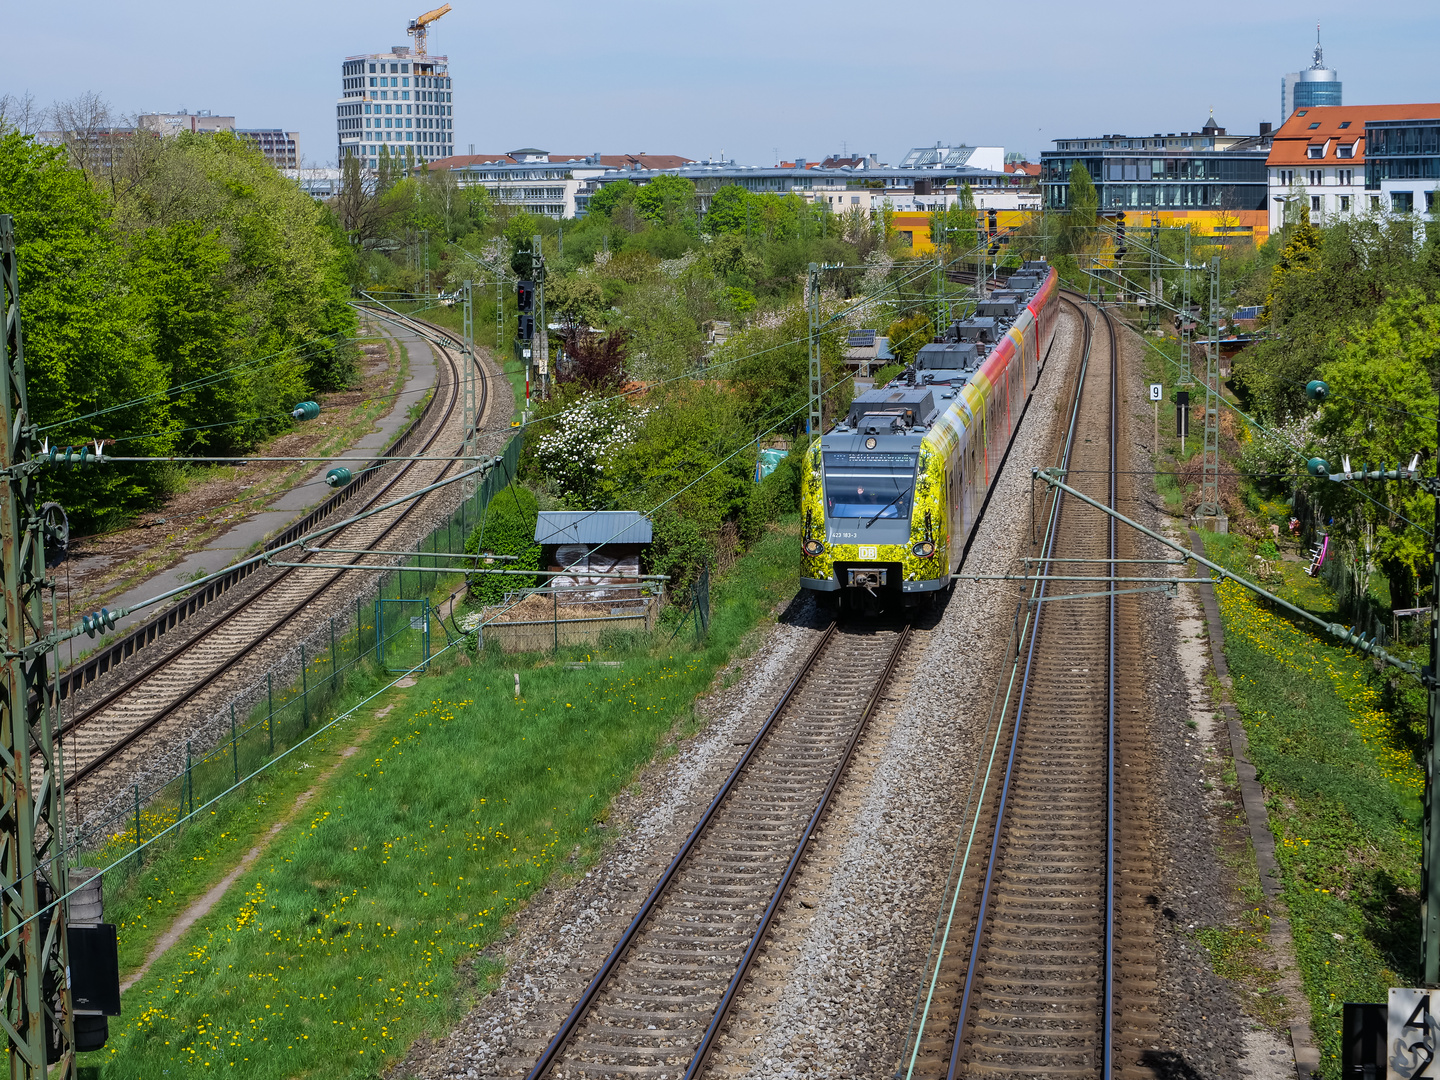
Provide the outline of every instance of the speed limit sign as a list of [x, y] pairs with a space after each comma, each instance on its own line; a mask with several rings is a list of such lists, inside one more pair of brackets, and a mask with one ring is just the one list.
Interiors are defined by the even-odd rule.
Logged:
[[1149, 401], [1158, 402], [1163, 399], [1163, 385], [1159, 383], [1149, 384]]

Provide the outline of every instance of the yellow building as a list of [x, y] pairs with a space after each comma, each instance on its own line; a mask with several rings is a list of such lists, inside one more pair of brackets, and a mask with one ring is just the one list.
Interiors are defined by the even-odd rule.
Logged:
[[[931, 236], [931, 212], [897, 211], [890, 212], [889, 224], [905, 245], [910, 247], [918, 254], [933, 254], [935, 249]], [[996, 227], [1001, 234], [1033, 219], [1038, 210], [1013, 210], [1001, 209], [996, 211]], [[981, 227], [988, 229], [988, 211], [977, 210]]]

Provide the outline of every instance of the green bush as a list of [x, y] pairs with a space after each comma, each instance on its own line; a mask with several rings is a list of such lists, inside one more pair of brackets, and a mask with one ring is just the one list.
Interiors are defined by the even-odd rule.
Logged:
[[746, 547], [753, 545], [765, 532], [768, 525], [784, 514], [798, 511], [804, 454], [804, 449], [792, 448], [776, 468], [759, 483], [754, 485], [739, 520], [740, 539]]
[[714, 539], [693, 519], [667, 508], [655, 517], [653, 525], [653, 539], [648, 560], [650, 573], [669, 575], [668, 589], [674, 595], [690, 587], [705, 565], [713, 565], [715, 558]]
[[884, 386], [903, 373], [904, 369], [903, 365], [891, 363], [884, 366], [873, 373], [872, 378], [876, 387]]
[[[534, 540], [538, 511], [536, 498], [529, 490], [517, 484], [512, 484], [492, 497], [483, 519], [466, 541], [465, 552], [475, 554], [483, 551], [499, 555], [513, 555], [518, 557], [498, 564], [495, 569], [518, 570], [536, 570], [540, 568], [541, 547]], [[537, 578], [529, 575], [507, 575], [478, 573], [472, 577], [471, 594], [482, 604], [500, 603], [506, 592], [535, 586]]]

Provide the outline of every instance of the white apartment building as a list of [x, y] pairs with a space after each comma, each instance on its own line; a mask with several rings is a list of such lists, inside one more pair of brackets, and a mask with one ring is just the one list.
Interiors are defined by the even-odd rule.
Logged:
[[1275, 132], [1267, 161], [1269, 225], [1272, 234], [1285, 225], [1287, 207], [1297, 200], [1303, 200], [1302, 209], [1314, 223], [1359, 211], [1434, 213], [1437, 187], [1440, 183], [1440, 148], [1436, 147], [1436, 133], [1426, 139], [1425, 132], [1440, 132], [1440, 103], [1368, 106], [1323, 106], [1297, 109]]
[[467, 154], [435, 162], [432, 168], [453, 170], [459, 186], [484, 186], [497, 202], [520, 206], [530, 213], [562, 219], [582, 216], [596, 178], [603, 176], [615, 179], [653, 175], [652, 170], [672, 170], [688, 163], [689, 159], [673, 155], [628, 154], [622, 155], [584, 154], [554, 154], [542, 149], [527, 147], [500, 154]]
[[337, 103], [337, 139], [339, 163], [348, 157], [360, 157], [363, 168], [376, 169], [382, 154], [395, 158], [431, 161], [454, 154], [453, 82], [448, 72], [448, 56], [416, 55], [409, 46], [394, 46], [389, 52], [347, 57], [342, 65], [342, 91]]

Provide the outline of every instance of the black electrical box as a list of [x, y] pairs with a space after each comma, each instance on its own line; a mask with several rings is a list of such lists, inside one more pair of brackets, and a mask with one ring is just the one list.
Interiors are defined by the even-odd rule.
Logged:
[[118, 940], [115, 924], [74, 924], [67, 928], [67, 938], [73, 1006], [77, 1013], [120, 1016], [120, 983], [118, 971]]
[[1383, 1080], [1386, 1074], [1387, 1007], [1383, 1004], [1345, 1002], [1343, 1006], [1342, 1064], [1340, 1076], [1344, 1078], [1364, 1078], [1368, 1080]]

